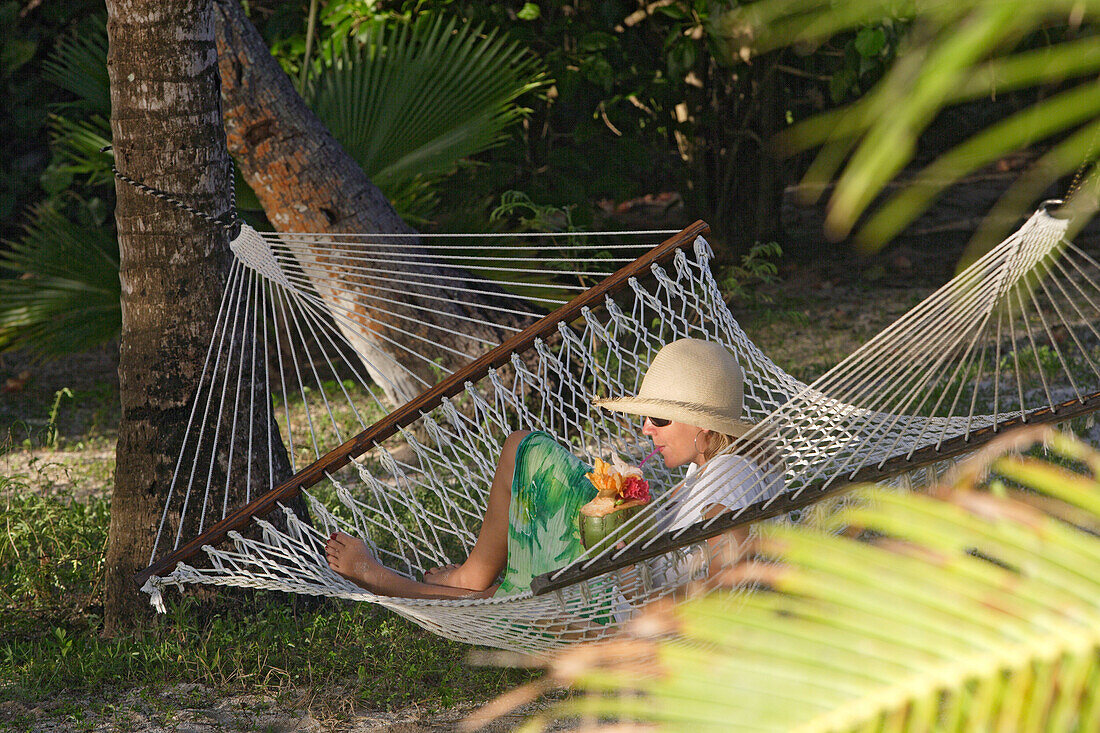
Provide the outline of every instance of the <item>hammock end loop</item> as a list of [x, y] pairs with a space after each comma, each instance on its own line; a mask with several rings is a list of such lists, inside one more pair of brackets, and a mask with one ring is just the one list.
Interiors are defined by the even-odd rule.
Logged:
[[158, 614], [165, 614], [167, 610], [163, 598], [161, 587], [163, 580], [157, 576], [150, 576], [140, 590], [146, 593], [150, 596], [150, 603], [156, 610]]
[[236, 231], [236, 235], [231, 238], [230, 249], [236, 258], [243, 264], [268, 280], [276, 283], [289, 290], [295, 290], [278, 261], [274, 252], [269, 244], [260, 233], [243, 222], [239, 222]]
[[709, 243], [702, 235], [696, 237], [694, 244], [694, 250], [697, 258], [701, 260], [706, 259], [708, 260], [714, 258], [714, 253], [712, 248]]
[[1065, 203], [1064, 199], [1058, 198], [1054, 198], [1045, 200], [1039, 204], [1038, 210], [1052, 218], [1067, 219], [1073, 218], [1068, 212], [1056, 207], [1062, 207]]

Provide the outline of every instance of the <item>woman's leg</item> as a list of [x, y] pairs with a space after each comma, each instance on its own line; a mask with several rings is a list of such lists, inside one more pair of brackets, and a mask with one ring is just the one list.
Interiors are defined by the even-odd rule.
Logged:
[[476, 542], [466, 561], [458, 565], [440, 568], [425, 573], [425, 583], [477, 591], [484, 590], [494, 583], [504, 568], [507, 560], [509, 515], [516, 458], [519, 444], [530, 431], [515, 431], [505, 440], [491, 484], [485, 517]]
[[332, 534], [326, 544], [326, 556], [329, 566], [340, 575], [377, 594], [396, 597], [446, 599], [456, 598], [489, 597], [495, 590], [494, 586], [477, 591], [418, 582], [395, 573], [384, 566], [373, 557], [363, 540], [351, 537], [341, 531]]
[[517, 431], [509, 435], [504, 444], [491, 484], [486, 514], [475, 545], [466, 561], [459, 565], [440, 569], [426, 575], [424, 583], [411, 580], [386, 568], [374, 559], [365, 543], [344, 533], [334, 533], [326, 543], [326, 555], [330, 569], [377, 594], [401, 597], [438, 598], [468, 597], [473, 594], [491, 594], [496, 579], [504, 568], [507, 559], [509, 511], [516, 456], [519, 444], [530, 431]]

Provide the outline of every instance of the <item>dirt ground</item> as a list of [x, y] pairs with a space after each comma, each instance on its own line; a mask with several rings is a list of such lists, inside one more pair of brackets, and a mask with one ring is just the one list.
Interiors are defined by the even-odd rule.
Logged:
[[[392, 711], [350, 709], [331, 714], [320, 711], [308, 694], [256, 695], [225, 695], [212, 688], [194, 684], [178, 684], [160, 690], [134, 689], [114, 699], [57, 698], [31, 706], [13, 701], [0, 701], [0, 730], [33, 731], [37, 733], [68, 733], [75, 730], [108, 733], [218, 733], [222, 731], [261, 731], [268, 733], [439, 733], [460, 730], [463, 720], [481, 706], [474, 704], [463, 704], [441, 711], [430, 711], [414, 706]], [[544, 700], [522, 706], [480, 730], [489, 733], [514, 730], [550, 702]]]

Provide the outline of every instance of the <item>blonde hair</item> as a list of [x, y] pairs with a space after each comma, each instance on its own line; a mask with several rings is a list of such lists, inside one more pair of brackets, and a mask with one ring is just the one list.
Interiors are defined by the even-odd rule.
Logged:
[[734, 443], [736, 437], [731, 435], [722, 433], [715, 431], [707, 431], [706, 437], [707, 441], [707, 446], [706, 450], [702, 452], [704, 458], [708, 461], [713, 458], [726, 448]]

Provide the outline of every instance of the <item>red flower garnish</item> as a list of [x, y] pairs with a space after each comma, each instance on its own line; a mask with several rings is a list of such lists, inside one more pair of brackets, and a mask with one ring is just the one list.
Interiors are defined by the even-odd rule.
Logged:
[[630, 476], [624, 479], [620, 494], [624, 500], [633, 500], [642, 503], [647, 503], [650, 499], [650, 493], [648, 481], [644, 479], [634, 476]]
[[604, 516], [618, 510], [635, 507], [649, 502], [650, 498], [649, 484], [642, 476], [640, 469], [625, 463], [615, 454], [611, 464], [596, 458], [594, 471], [585, 474], [597, 490], [597, 496], [579, 510], [583, 515], [596, 517]]

